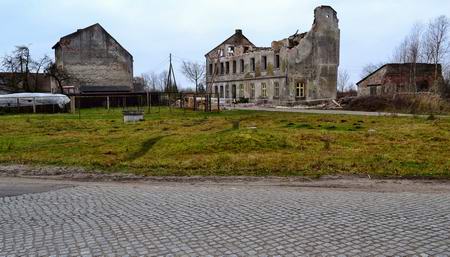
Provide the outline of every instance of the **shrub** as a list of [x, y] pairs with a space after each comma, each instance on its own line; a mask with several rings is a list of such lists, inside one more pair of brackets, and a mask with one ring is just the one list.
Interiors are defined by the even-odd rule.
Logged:
[[389, 102], [387, 98], [386, 97], [376, 96], [363, 96], [365, 97], [360, 97], [352, 99], [349, 103], [346, 108], [350, 110], [367, 111], [382, 111], [386, 110], [389, 106]]
[[237, 102], [238, 103], [249, 103], [249, 98], [239, 98]]
[[406, 95], [384, 96], [369, 96], [359, 97], [351, 100], [345, 108], [349, 110], [366, 111], [402, 112], [404, 113], [419, 114], [442, 113], [450, 113], [450, 103], [446, 100], [439, 97], [439, 96], [427, 94], [404, 94]]

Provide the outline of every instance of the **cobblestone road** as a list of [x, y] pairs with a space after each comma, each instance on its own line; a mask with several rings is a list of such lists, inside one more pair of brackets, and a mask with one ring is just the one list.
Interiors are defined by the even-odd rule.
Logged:
[[0, 198], [0, 256], [67, 256], [162, 256], [205, 256], [209, 255], [242, 256], [340, 256], [410, 256], [415, 255], [450, 256], [450, 195], [445, 193], [437, 194], [351, 192], [272, 187], [262, 188], [258, 187], [204, 186], [178, 185], [151, 186], [111, 185], [110, 184], [80, 186], [42, 193]]

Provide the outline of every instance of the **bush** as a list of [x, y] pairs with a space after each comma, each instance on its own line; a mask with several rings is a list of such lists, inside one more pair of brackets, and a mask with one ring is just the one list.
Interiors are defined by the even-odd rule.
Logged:
[[249, 103], [249, 98], [242, 98], [242, 97], [238, 99], [237, 103]]
[[389, 102], [387, 98], [386, 97], [376, 96], [363, 96], [365, 97], [360, 97], [352, 99], [346, 107], [346, 109], [352, 110], [363, 111], [385, 111], [389, 106]]
[[366, 111], [400, 112], [405, 113], [418, 114], [441, 113], [450, 113], [450, 103], [436, 95], [424, 94], [417, 94], [415, 95], [410, 94], [406, 95], [384, 96], [371, 96], [359, 97], [351, 100], [345, 108], [349, 110]]

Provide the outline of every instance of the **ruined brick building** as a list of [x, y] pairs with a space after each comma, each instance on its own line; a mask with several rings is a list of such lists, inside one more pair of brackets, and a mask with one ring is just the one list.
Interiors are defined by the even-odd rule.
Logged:
[[66, 72], [71, 75], [72, 79], [64, 85], [66, 89], [81, 93], [110, 92], [128, 92], [132, 90], [133, 86], [133, 56], [112, 37], [101, 25], [97, 23], [68, 35], [61, 38], [53, 47], [55, 51], [55, 61], [57, 66]]
[[435, 90], [435, 93], [439, 93], [439, 87], [435, 84], [443, 81], [441, 65], [437, 66], [433, 64], [419, 63], [414, 64], [408, 63], [404, 63], [400, 64], [396, 63], [390, 63], [382, 66], [367, 76], [357, 83], [358, 89], [358, 96], [392, 95], [402, 93], [429, 92]]
[[340, 32], [336, 10], [328, 6], [319, 6], [314, 11], [315, 20], [309, 32], [294, 35], [281, 40], [272, 42], [271, 47], [257, 47], [238, 30], [229, 38], [205, 55], [207, 68], [207, 88], [208, 92], [220, 94], [220, 98], [228, 100], [247, 98], [250, 102], [277, 105], [293, 105], [302, 103], [306, 101], [322, 101], [336, 98], [337, 77], [339, 61]]

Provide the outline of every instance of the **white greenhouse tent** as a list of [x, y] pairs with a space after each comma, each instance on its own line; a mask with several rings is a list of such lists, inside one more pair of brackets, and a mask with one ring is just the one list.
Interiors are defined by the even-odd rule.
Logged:
[[39, 93], [15, 93], [13, 94], [0, 95], [0, 107], [28, 107], [32, 106], [34, 110], [36, 106], [49, 105], [58, 105], [61, 109], [70, 102], [70, 98], [65, 95], [61, 94]]

